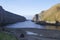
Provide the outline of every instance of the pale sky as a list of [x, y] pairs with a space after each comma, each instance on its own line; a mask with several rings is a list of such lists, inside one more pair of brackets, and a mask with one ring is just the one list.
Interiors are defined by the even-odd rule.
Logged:
[[52, 6], [58, 3], [60, 3], [60, 0], [0, 0], [0, 5], [6, 10], [16, 14], [24, 16], [28, 19], [32, 19], [35, 14], [39, 13], [43, 10], [47, 10], [48, 9]]

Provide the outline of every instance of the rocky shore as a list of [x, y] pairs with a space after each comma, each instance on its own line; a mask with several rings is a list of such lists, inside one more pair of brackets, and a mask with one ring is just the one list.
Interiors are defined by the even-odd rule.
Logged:
[[53, 23], [48, 23], [44, 21], [38, 21], [40, 22], [35, 22], [36, 24], [43, 25], [48, 26], [46, 25], [53, 26], [60, 26], [60, 23], [59, 22]]

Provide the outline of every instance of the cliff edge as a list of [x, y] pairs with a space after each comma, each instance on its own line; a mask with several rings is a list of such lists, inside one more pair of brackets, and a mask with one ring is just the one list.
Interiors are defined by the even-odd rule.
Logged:
[[57, 4], [53, 6], [47, 10], [45, 10], [38, 14], [38, 20], [35, 15], [33, 18], [33, 21], [44, 21], [48, 23], [56, 23], [56, 21], [60, 22], [60, 3]]
[[0, 26], [4, 26], [5, 25], [14, 23], [18, 22], [22, 22], [26, 21], [26, 18], [22, 16], [18, 15], [15, 14], [7, 11], [2, 8], [2, 6], [0, 6]]

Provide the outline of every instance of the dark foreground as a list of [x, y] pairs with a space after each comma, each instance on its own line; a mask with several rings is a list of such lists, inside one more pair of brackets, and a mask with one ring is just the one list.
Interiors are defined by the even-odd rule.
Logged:
[[[36, 28], [6, 28], [4, 32], [8, 33], [8, 34], [12, 34], [15, 35], [18, 40], [60, 40], [60, 30], [36, 29]], [[23, 35], [22, 34], [23, 34]], [[21, 35], [22, 35], [22, 36]]]
[[19, 23], [21, 22], [10, 25], [4, 26], [6, 27], [8, 27], [4, 29], [3, 32], [10, 34], [16, 35], [14, 36], [19, 40], [60, 40], [60, 26], [42, 26], [38, 25], [33, 22], [29, 21], [24, 21], [26, 22]]

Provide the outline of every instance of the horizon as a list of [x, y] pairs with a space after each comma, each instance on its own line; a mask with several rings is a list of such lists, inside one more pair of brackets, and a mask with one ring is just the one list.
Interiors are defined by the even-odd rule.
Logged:
[[0, 0], [0, 6], [1, 6], [7, 11], [20, 15], [26, 17], [28, 19], [32, 19], [34, 15], [40, 13], [41, 11], [49, 9], [51, 7], [56, 4], [60, 3], [60, 1], [58, 0], [9, 0], [11, 1], [7, 0]]

